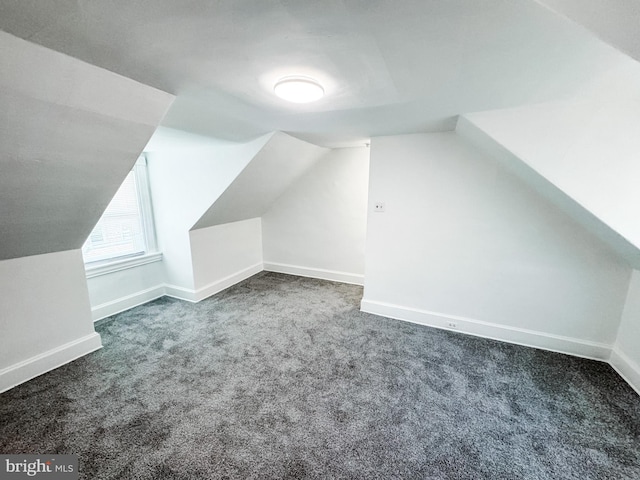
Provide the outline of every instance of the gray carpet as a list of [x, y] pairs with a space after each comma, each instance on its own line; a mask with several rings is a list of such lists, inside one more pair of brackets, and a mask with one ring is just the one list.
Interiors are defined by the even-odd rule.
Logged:
[[164, 298], [98, 323], [105, 348], [0, 395], [0, 453], [77, 453], [83, 479], [355, 478], [362, 479], [640, 479], [640, 399], [607, 364], [438, 330], [361, 313], [358, 309], [361, 287], [264, 272], [196, 305]]

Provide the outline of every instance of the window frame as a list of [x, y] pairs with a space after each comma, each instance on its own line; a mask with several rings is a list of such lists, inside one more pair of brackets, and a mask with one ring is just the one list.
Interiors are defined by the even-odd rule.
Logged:
[[144, 265], [162, 260], [162, 254], [158, 248], [148, 174], [146, 154], [142, 153], [132, 168], [136, 184], [137, 196], [142, 224], [145, 249], [143, 254], [125, 255], [84, 263], [87, 278], [91, 278]]

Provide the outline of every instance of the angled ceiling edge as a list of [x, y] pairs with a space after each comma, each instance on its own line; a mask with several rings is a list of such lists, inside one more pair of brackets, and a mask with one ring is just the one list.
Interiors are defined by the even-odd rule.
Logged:
[[259, 217], [263, 215], [284, 191], [307, 171], [329, 150], [296, 138], [282, 132], [275, 132], [227, 188], [215, 201], [193, 226], [192, 230]]
[[636, 269], [640, 268], [640, 249], [620, 234], [609, 225], [533, 168], [493, 137], [479, 127], [465, 115], [459, 117], [456, 133], [480, 151], [495, 160], [523, 181], [534, 190], [600, 240], [622, 259], [632, 267]]

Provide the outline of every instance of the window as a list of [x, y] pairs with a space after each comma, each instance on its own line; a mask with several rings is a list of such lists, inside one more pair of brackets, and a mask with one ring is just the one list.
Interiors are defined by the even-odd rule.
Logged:
[[[150, 196], [147, 175], [146, 157], [140, 156], [133, 169], [127, 176], [83, 246], [82, 251], [87, 270], [117, 261], [135, 260], [139, 257], [146, 257], [157, 250]], [[133, 261], [130, 266], [146, 263]]]

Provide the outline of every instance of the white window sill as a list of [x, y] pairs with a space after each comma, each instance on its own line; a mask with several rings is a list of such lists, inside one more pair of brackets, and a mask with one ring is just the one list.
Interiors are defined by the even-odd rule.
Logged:
[[161, 251], [155, 253], [150, 253], [135, 257], [111, 262], [94, 266], [89, 266], [85, 265], [86, 277], [87, 279], [120, 271], [163, 260]]

